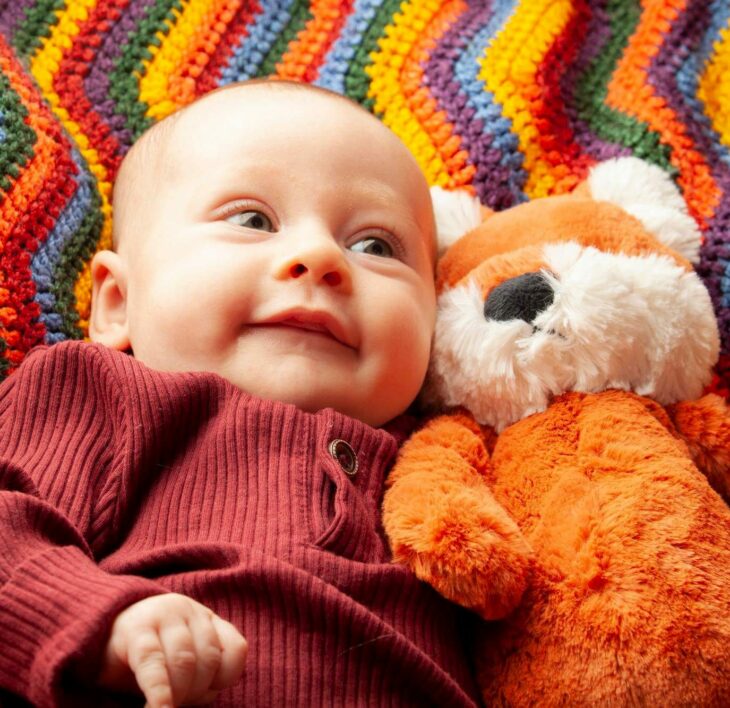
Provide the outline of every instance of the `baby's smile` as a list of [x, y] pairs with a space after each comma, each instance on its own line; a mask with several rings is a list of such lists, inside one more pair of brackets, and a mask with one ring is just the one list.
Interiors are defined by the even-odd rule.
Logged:
[[357, 340], [352, 326], [342, 321], [336, 316], [326, 311], [302, 308], [295, 308], [289, 311], [285, 311], [259, 322], [251, 323], [248, 327], [274, 329], [292, 329], [309, 334], [317, 334], [353, 350], [357, 350]]

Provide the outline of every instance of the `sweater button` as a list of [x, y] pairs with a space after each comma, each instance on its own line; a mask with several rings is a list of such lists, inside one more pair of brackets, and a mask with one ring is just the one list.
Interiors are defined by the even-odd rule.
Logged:
[[347, 475], [353, 476], [357, 473], [358, 463], [355, 453], [350, 445], [346, 441], [339, 439], [335, 439], [329, 443], [329, 451], [333, 458], [338, 462], [340, 466]]

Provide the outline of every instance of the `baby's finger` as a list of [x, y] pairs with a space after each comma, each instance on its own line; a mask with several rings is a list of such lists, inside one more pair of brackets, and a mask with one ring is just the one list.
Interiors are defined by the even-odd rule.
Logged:
[[198, 703], [211, 690], [211, 682], [218, 672], [221, 663], [222, 653], [222, 647], [217, 633], [212, 622], [213, 613], [204, 608], [202, 608], [187, 621], [195, 648], [196, 660], [195, 668], [192, 680], [184, 697], [184, 704], [191, 704]]
[[211, 688], [222, 689], [236, 684], [240, 679], [244, 671], [248, 648], [246, 640], [234, 625], [213, 614], [212, 621], [218, 635], [222, 649], [221, 662], [218, 671], [211, 684]]
[[159, 637], [154, 631], [147, 629], [141, 631], [130, 643], [127, 656], [128, 664], [134, 675], [140, 689], [143, 693], [150, 708], [172, 708], [174, 704], [171, 685], [166, 667], [165, 655]]
[[180, 705], [189, 695], [195, 679], [197, 662], [197, 651], [190, 627], [183, 619], [176, 619], [176, 621], [163, 625], [159, 631], [160, 640], [165, 656], [166, 666], [175, 705]]

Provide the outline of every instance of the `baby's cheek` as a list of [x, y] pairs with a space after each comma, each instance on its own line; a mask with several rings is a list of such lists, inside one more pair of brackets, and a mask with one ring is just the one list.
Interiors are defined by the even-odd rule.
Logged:
[[383, 346], [385, 354], [383, 362], [389, 389], [406, 400], [406, 408], [412, 402], [421, 386], [427, 370], [433, 331], [434, 316], [432, 308], [415, 297], [404, 296], [400, 301], [400, 306], [390, 316]]

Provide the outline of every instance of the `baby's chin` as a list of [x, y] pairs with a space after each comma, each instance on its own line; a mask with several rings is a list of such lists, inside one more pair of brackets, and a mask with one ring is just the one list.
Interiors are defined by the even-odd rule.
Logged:
[[[329, 376], [318, 379], [312, 376], [294, 375], [289, 376], [286, 372], [273, 373], [276, 369], [272, 366], [272, 374], [265, 378], [252, 378], [245, 376], [226, 377], [232, 383], [248, 393], [263, 399], [273, 400], [292, 405], [305, 412], [316, 413], [324, 409], [332, 409], [374, 427], [380, 426], [399, 414], [402, 410], [392, 412], [382, 405], [380, 401], [374, 403], [369, 395], [361, 395], [363, 391], [353, 379], [341, 381], [335, 376]], [[403, 411], [408, 406], [404, 404]]]
[[245, 392], [259, 398], [290, 404], [305, 412], [315, 413], [324, 409], [332, 409], [374, 427], [381, 426], [404, 412], [412, 401], [404, 391], [400, 401], [392, 383], [388, 386], [377, 385], [375, 371], [353, 364], [352, 357], [335, 357], [289, 354], [285, 356], [277, 356], [270, 352], [268, 356], [235, 356], [219, 358], [213, 361], [197, 358], [159, 361], [154, 355], [146, 360], [137, 353], [136, 358], [154, 369], [165, 371], [206, 371], [217, 374]]
[[314, 413], [329, 408], [372, 425], [370, 416], [365, 415], [361, 402], [354, 397], [346, 395], [330, 382], [319, 382], [302, 378], [289, 382], [277, 376], [275, 381], [254, 381], [244, 380], [239, 382], [231, 381], [244, 391], [260, 398], [273, 400], [292, 405], [305, 412]]

